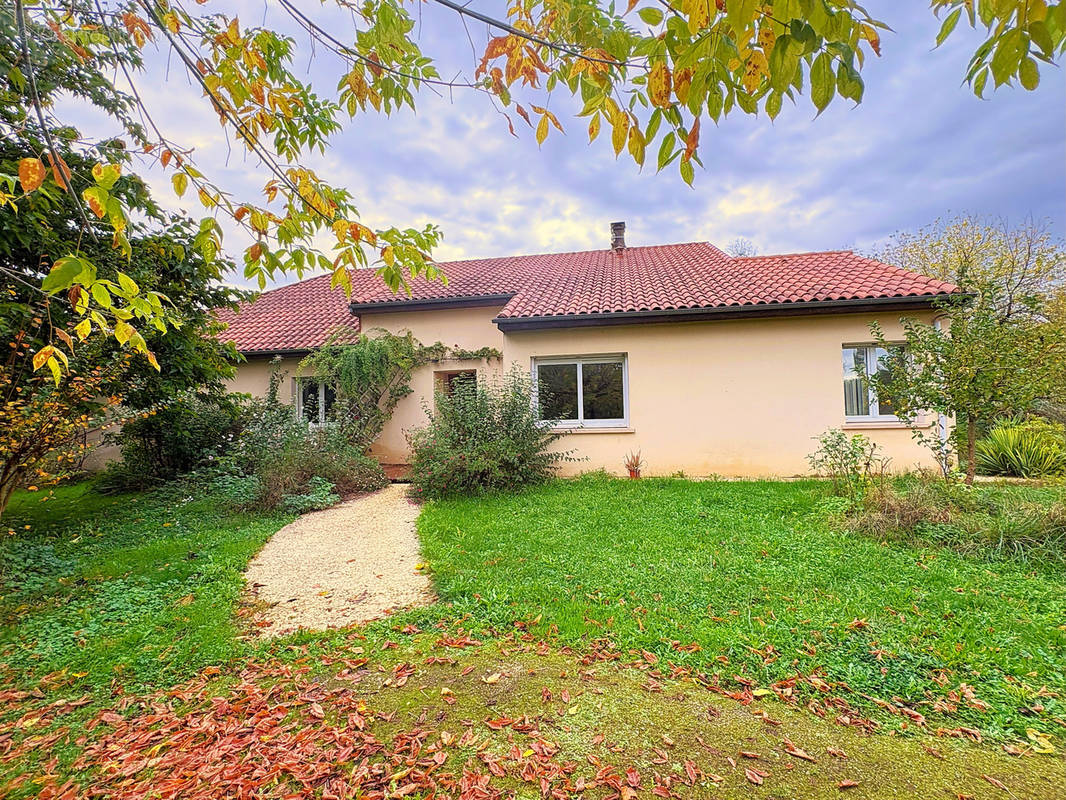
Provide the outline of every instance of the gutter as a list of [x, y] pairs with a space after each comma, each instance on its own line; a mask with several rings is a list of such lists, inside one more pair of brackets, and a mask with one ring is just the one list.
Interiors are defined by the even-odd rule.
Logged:
[[305, 348], [301, 349], [256, 350], [238, 350], [239, 353], [246, 358], [272, 358], [278, 356], [306, 356], [314, 351], [311, 349]]
[[829, 313], [856, 313], [893, 310], [919, 310], [929, 308], [935, 301], [960, 296], [954, 293], [931, 295], [881, 298], [771, 303], [754, 305], [650, 310], [519, 317], [497, 317], [492, 319], [503, 332], [540, 329], [695, 321], [769, 317], [802, 316]]

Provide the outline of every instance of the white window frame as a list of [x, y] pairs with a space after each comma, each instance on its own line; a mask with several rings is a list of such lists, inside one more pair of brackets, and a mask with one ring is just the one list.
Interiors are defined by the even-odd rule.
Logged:
[[318, 421], [306, 420], [310, 426], [314, 427], [326, 425], [325, 391], [326, 381], [312, 377], [298, 377], [293, 379], [294, 383], [295, 410], [297, 418], [303, 420], [303, 385], [310, 383], [316, 383], [318, 387]]
[[[894, 414], [881, 414], [876, 389], [872, 384], [868, 384], [866, 388], [868, 393], [869, 415], [845, 415], [845, 421], [849, 423], [854, 422], [900, 422], [900, 418]], [[868, 376], [872, 367], [876, 373], [877, 361], [877, 350], [882, 349], [879, 344], [843, 344], [841, 348], [841, 362], [843, 366], [843, 350], [865, 350], [864, 358]], [[841, 378], [845, 379], [842, 373]]]
[[[563, 365], [577, 365], [577, 410], [578, 418], [574, 420], [555, 420], [553, 427], [560, 428], [629, 428], [629, 401], [628, 358], [626, 353], [588, 356], [532, 357], [531, 364], [534, 408], [539, 409], [538, 380], [540, 366]], [[583, 364], [622, 363], [623, 399], [623, 417], [613, 419], [583, 420]]]

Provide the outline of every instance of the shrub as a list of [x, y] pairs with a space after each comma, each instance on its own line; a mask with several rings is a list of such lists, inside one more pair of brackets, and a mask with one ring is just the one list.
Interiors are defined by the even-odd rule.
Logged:
[[806, 457], [813, 471], [832, 480], [835, 493], [857, 502], [863, 497], [875, 478], [883, 476], [889, 462], [887, 458], [881, 455], [879, 446], [861, 434], [849, 436], [837, 428], [825, 432], [817, 439], [819, 448]]
[[975, 453], [978, 470], [984, 474], [1036, 478], [1066, 475], [1066, 427], [1038, 417], [1023, 420], [1007, 420], [999, 423], [990, 430], [985, 438], [977, 443]]
[[109, 465], [101, 477], [99, 487], [104, 491], [120, 491], [142, 489], [172, 480], [209, 464], [225, 454], [231, 447], [244, 422], [244, 396], [233, 394], [182, 397], [171, 404], [152, 413], [126, 422], [118, 432], [107, 438], [121, 447], [122, 459]]
[[[342, 428], [330, 425], [313, 428], [296, 416], [292, 408], [269, 399], [252, 403], [246, 425], [238, 438], [233, 450], [222, 465], [224, 472], [233, 475], [254, 476], [258, 483], [256, 502], [268, 508], [285, 507], [291, 509], [305, 501], [288, 499], [332, 496], [331, 504], [341, 496], [382, 488], [389, 482], [380, 465], [364, 454], [361, 448], [346, 437]], [[324, 484], [330, 484], [329, 492], [316, 491]]]
[[308, 481], [308, 490], [307, 494], [288, 495], [283, 498], [281, 505], [286, 511], [295, 514], [302, 514], [310, 511], [328, 508], [337, 503], [341, 499], [334, 491], [334, 485], [321, 477], [315, 476]]
[[415, 492], [426, 498], [456, 494], [477, 494], [497, 490], [509, 491], [546, 480], [552, 476], [559, 463], [571, 459], [569, 453], [553, 451], [549, 447], [562, 436], [539, 420], [531, 398], [531, 387], [529, 377], [515, 367], [500, 380], [491, 383], [466, 381], [456, 383], [451, 394], [438, 393], [435, 398], [435, 410], [427, 408], [430, 424], [408, 435], [412, 452], [411, 477]]

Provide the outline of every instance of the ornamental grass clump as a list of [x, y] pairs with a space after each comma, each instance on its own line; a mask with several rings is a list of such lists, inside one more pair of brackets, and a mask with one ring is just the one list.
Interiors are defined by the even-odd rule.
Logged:
[[470, 380], [454, 382], [450, 393], [437, 392], [433, 408], [426, 408], [430, 424], [408, 435], [412, 453], [411, 478], [415, 495], [431, 498], [453, 495], [472, 495], [495, 491], [509, 491], [548, 480], [561, 462], [572, 460], [569, 453], [552, 450], [551, 445], [562, 436], [551, 429], [550, 423], [540, 420], [531, 398], [530, 377], [514, 368], [501, 379], [489, 382]]

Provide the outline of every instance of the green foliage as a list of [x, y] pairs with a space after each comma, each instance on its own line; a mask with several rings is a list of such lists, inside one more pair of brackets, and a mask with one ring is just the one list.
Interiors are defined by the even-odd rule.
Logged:
[[492, 491], [510, 491], [549, 479], [560, 462], [569, 459], [568, 453], [553, 450], [552, 445], [562, 437], [539, 421], [531, 400], [530, 379], [515, 367], [499, 382], [458, 381], [450, 394], [436, 393], [434, 408], [426, 408], [430, 424], [409, 434], [411, 453], [411, 479], [415, 492], [424, 497], [438, 497], [456, 494], [479, 494]]
[[[681, 179], [691, 185], [700, 157], [700, 126], [738, 112], [775, 118], [785, 104], [807, 96], [819, 114], [836, 99], [860, 103], [866, 91], [861, 74], [866, 58], [881, 53], [881, 32], [890, 28], [855, 0], [774, 3], [770, 9], [754, 0], [669, 6], [583, 2], [513, 4], [501, 20], [445, 0], [437, 4], [487, 26], [485, 49], [467, 65], [441, 70], [419, 43], [413, 8], [401, 0], [336, 5], [350, 23], [337, 28], [337, 10], [282, 3], [281, 31], [247, 24], [224, 10], [145, 3], [104, 15], [91, 0], [46, 0], [0, 8], [0, 36], [8, 48], [0, 59], [6, 122], [25, 142], [20, 195], [5, 193], [4, 201], [15, 204], [47, 183], [69, 190], [80, 218], [106, 218], [114, 229], [113, 241], [129, 259], [135, 250], [123, 232], [130, 216], [113, 193], [108, 161], [101, 172], [46, 175], [59, 155], [49, 138], [37, 142], [36, 124], [56, 115], [64, 90], [108, 112], [121, 129], [96, 146], [117, 143], [158, 161], [179, 197], [192, 191], [205, 212], [195, 241], [202, 258], [212, 262], [222, 249], [222, 216], [244, 230], [250, 243], [243, 252], [245, 276], [263, 285], [280, 273], [329, 270], [338, 286], [350, 288], [349, 270], [373, 266], [394, 292], [414, 278], [443, 279], [430, 254], [442, 237], [436, 227], [371, 229], [359, 222], [359, 206], [349, 191], [320, 178], [307, 164], [356, 115], [416, 108], [417, 95], [426, 88], [483, 92], [500, 105], [509, 132], [521, 118], [533, 129], [538, 144], [564, 124], [549, 107], [560, 92], [568, 95], [579, 119], [588, 117], [590, 142], [608, 127], [611, 150], [643, 166], [650, 147], [660, 170], [676, 162]], [[980, 96], [991, 74], [996, 87], [1016, 81], [1030, 91], [1039, 84], [1041, 64], [1055, 64], [1066, 46], [1066, 3], [973, 3], [969, 0], [934, 0], [934, 13], [947, 15], [936, 43], [945, 42], [962, 18], [990, 34], [974, 54], [966, 79]], [[268, 178], [259, 197], [236, 194], [200, 167], [193, 142], [158, 127], [136, 86], [165, 86], [173, 68], [202, 91], [231, 143], [245, 151]], [[126, 286], [96, 282], [88, 261], [76, 250], [53, 265], [57, 270], [49, 285], [60, 296], [73, 288], [90, 319], [109, 310], [115, 298], [139, 322], [169, 326], [169, 317], [150, 292], [136, 305]], [[300, 52], [323, 53], [336, 71], [297, 71], [293, 63]], [[142, 349], [139, 333], [124, 319], [114, 337]], [[145, 47], [162, 47], [168, 57], [142, 60]], [[110, 326], [95, 324], [97, 332], [110, 336]], [[113, 88], [129, 83], [128, 95]]]
[[1053, 234], [1050, 221], [1025, 220], [1012, 226], [1001, 220], [965, 215], [947, 219], [939, 219], [914, 231], [896, 232], [886, 247], [871, 254], [879, 260], [952, 283], [967, 291], [982, 295], [983, 301], [991, 304], [997, 317], [1006, 320], [1018, 317], [1046, 318], [1049, 305], [1066, 282], [1066, 244]]
[[[425, 557], [432, 569], [436, 591], [452, 619], [467, 616], [471, 627], [511, 628], [517, 618], [533, 636], [556, 630], [561, 643], [581, 648], [604, 636], [622, 653], [648, 651], [666, 662], [721, 676], [741, 675], [758, 687], [812, 673], [850, 687], [847, 700], [873, 715], [881, 713], [871, 698], [898, 699], [929, 717], [929, 728], [970, 725], [995, 738], [1024, 738], [1027, 727], [1058, 734], [1056, 719], [1066, 713], [1066, 639], [1058, 628], [1066, 614], [1066, 571], [1036, 558], [1026, 562], [962, 554], [922, 542], [884, 545], [883, 540], [838, 529], [821, 510], [826, 486], [819, 482], [680, 481], [656, 478], [633, 481], [593, 477], [574, 481], [557, 481], [518, 493], [435, 501], [426, 506], [418, 523]], [[1023, 502], [1046, 511], [1066, 499], [1063, 487], [1016, 492], [1014, 486], [973, 490], [978, 498], [1001, 498], [1005, 507]], [[939, 714], [933, 705], [965, 683], [991, 708], [985, 712], [961, 702], [953, 714]], [[797, 683], [801, 703], [820, 694]], [[899, 716], [885, 716], [886, 728], [898, 728]]]
[[297, 515], [316, 510], [321, 510], [331, 507], [340, 501], [340, 496], [334, 493], [334, 485], [321, 477], [315, 476], [308, 481], [308, 490], [306, 494], [284, 496], [281, 505], [286, 512]]
[[860, 501], [876, 480], [882, 478], [890, 460], [883, 456], [878, 445], [862, 434], [849, 435], [838, 429], [829, 429], [818, 437], [819, 447], [806, 457], [815, 474], [831, 478], [835, 493], [854, 502]]
[[[1024, 316], [1003, 317], [999, 312], [996, 287], [989, 287], [973, 299], [958, 298], [944, 304], [951, 323], [940, 326], [908, 318], [901, 319], [906, 344], [902, 348], [887, 341], [879, 324], [870, 325], [876, 342], [888, 351], [883, 371], [867, 378], [882, 393], [893, 398], [896, 415], [912, 424], [917, 435], [926, 436], [915, 424], [918, 417], [929, 412], [957, 416], [964, 425], [962, 435], [968, 482], [973, 483], [977, 429], [1003, 416], [1028, 412], [1041, 399], [1051, 395], [1063, 382], [1063, 371], [1066, 367], [1066, 329]], [[924, 440], [939, 449], [938, 438]]]
[[[324, 502], [328, 495], [334, 503], [342, 496], [381, 488], [389, 483], [380, 465], [365, 455], [363, 447], [350, 439], [343, 425], [310, 426], [296, 415], [293, 408], [269, 397], [264, 400], [253, 401], [249, 408], [245, 424], [228, 455], [220, 460], [215, 473], [240, 479], [220, 487], [232, 498], [245, 498], [254, 491], [254, 504], [267, 508], [294, 507], [312, 502]], [[327, 483], [331, 491], [323, 493], [320, 488]], [[315, 501], [306, 500], [307, 496], [315, 496]], [[247, 506], [240, 499], [237, 506]]]
[[411, 334], [396, 335], [384, 330], [376, 330], [373, 336], [362, 334], [355, 343], [328, 343], [305, 358], [300, 364], [317, 378], [335, 386], [338, 393], [331, 420], [341, 427], [349, 441], [365, 450], [376, 440], [399, 400], [411, 393], [410, 379], [413, 369], [424, 361], [420, 346]]
[[982, 474], [1038, 478], [1066, 475], [1066, 427], [1035, 417], [1023, 420], [1005, 420], [995, 425], [984, 438], [977, 442], [975, 451], [977, 467]]
[[244, 396], [216, 393], [208, 395], [192, 395], [180, 398], [154, 412], [128, 422], [109, 439], [121, 447], [122, 460], [108, 465], [97, 487], [102, 490], [121, 491], [146, 488], [178, 477], [213, 463], [231, 448], [243, 424]]

